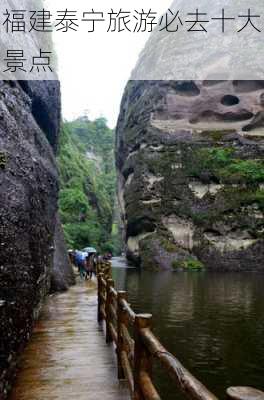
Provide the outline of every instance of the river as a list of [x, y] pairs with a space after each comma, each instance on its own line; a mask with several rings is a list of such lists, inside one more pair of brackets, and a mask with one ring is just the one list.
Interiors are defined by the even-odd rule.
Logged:
[[[183, 364], [188, 369], [215, 394], [224, 399], [226, 388], [230, 386], [252, 386], [264, 391], [264, 274], [246, 273], [180, 272], [150, 272], [127, 267], [125, 260], [115, 258], [113, 262], [113, 277], [119, 290], [127, 290], [132, 307], [136, 312], [153, 313], [154, 331], [164, 346], [178, 358]], [[155, 368], [154, 376], [155, 382], [163, 398], [167, 400], [175, 399], [175, 388], [160, 368]]]

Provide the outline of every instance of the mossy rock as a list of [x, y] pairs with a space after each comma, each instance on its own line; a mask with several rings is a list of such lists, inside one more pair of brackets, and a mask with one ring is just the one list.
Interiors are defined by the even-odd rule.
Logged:
[[194, 151], [189, 163], [187, 163], [189, 172], [194, 176], [200, 178], [204, 175], [209, 176], [219, 182], [224, 183], [236, 183], [255, 184], [264, 182], [264, 164], [263, 160], [255, 159], [243, 159], [238, 157], [233, 148], [227, 147], [223, 148], [213, 147], [211, 148], [202, 148]]
[[219, 171], [219, 176], [223, 182], [228, 182], [247, 183], [251, 184], [264, 182], [264, 164], [263, 160], [248, 160], [234, 159], [231, 163], [224, 168]]
[[191, 257], [187, 259], [181, 259], [183, 260], [177, 259], [179, 260], [174, 260], [171, 265], [173, 270], [186, 270], [197, 271], [204, 270], [205, 268], [204, 264], [200, 261], [194, 258], [191, 258]]
[[184, 261], [182, 260], [174, 260], [171, 265], [172, 269], [175, 270], [180, 270], [184, 268]]
[[230, 202], [231, 207], [235, 203], [237, 207], [246, 206], [254, 204], [254, 203], [258, 205], [260, 210], [264, 210], [264, 190], [262, 189], [251, 187], [247, 187], [249, 188], [231, 188], [225, 189], [224, 193], [226, 200], [226, 201]]
[[169, 253], [173, 253], [177, 252], [178, 248], [178, 246], [174, 243], [168, 239], [166, 238], [162, 238], [160, 242], [160, 243], [164, 249], [165, 250]]
[[7, 161], [7, 157], [5, 153], [1, 152], [0, 153], [0, 169], [4, 170], [6, 167]]
[[[264, 210], [264, 190], [259, 188], [259, 186], [230, 187], [228, 185], [220, 191], [218, 195], [217, 202], [212, 203], [207, 209], [195, 209], [190, 215], [194, 223], [199, 227], [209, 228], [217, 221], [225, 221], [227, 225], [231, 223], [230, 214], [233, 215], [234, 221], [238, 221], [245, 215], [244, 207], [256, 205], [257, 209], [263, 212]], [[229, 216], [225, 218], [226, 214]]]
[[204, 270], [205, 268], [204, 264], [200, 261], [196, 259], [192, 258], [189, 258], [183, 262], [183, 265], [186, 270]]
[[208, 131], [202, 131], [201, 135], [210, 138], [215, 141], [219, 141], [223, 140], [223, 138], [227, 135], [236, 133], [236, 131], [234, 130], [212, 130]]

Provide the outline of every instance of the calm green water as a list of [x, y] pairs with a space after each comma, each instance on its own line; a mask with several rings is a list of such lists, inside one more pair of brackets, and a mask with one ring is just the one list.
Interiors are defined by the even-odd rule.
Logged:
[[[130, 303], [136, 312], [145, 312], [153, 314], [154, 326], [155, 333], [168, 350], [174, 354], [183, 364], [187, 368], [212, 391], [221, 398], [225, 398], [225, 389], [230, 386], [252, 386], [264, 391], [264, 274], [244, 273], [183, 272], [167, 272], [157, 273], [124, 268], [125, 264], [121, 264], [119, 260], [114, 260], [114, 276], [118, 289], [128, 291]], [[160, 370], [155, 369], [155, 382], [165, 400], [175, 399], [176, 389], [166, 378]]]

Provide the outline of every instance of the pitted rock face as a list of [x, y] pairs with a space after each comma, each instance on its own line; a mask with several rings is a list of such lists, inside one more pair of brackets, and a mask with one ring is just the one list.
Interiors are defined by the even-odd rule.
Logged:
[[159, 129], [174, 132], [177, 130], [184, 130], [196, 132], [210, 130], [226, 130], [239, 132], [245, 136], [251, 135], [247, 134], [243, 132], [250, 132], [254, 130], [253, 135], [261, 136], [263, 132], [261, 130], [262, 125], [261, 122], [263, 110], [264, 81], [254, 81], [250, 82], [246, 81], [235, 82], [223, 81], [208, 81], [206, 82], [178, 82], [172, 83], [170, 88], [164, 99], [164, 107], [161, 105], [159, 109], [152, 114], [151, 119], [151, 124]]
[[117, 131], [117, 166], [119, 173], [119, 199], [124, 221], [128, 257], [137, 263], [141, 263], [146, 266], [169, 268], [187, 267], [189, 261], [199, 259], [206, 267], [224, 270], [262, 270], [263, 266], [264, 243], [263, 239], [264, 225], [263, 215], [264, 205], [264, 131], [263, 127], [264, 95], [264, 81], [129, 81], [122, 102]]

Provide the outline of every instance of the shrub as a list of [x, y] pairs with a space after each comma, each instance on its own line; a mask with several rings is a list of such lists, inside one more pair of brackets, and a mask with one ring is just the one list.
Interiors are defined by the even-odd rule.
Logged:
[[205, 268], [204, 264], [198, 260], [193, 258], [188, 258], [190, 259], [185, 260], [183, 264], [184, 268], [190, 270], [201, 270]]
[[263, 161], [253, 160], [244, 160], [234, 159], [229, 165], [219, 171], [219, 176], [224, 180], [238, 181], [239, 182], [252, 184], [262, 182], [264, 182], [264, 165]]
[[199, 177], [206, 172], [215, 177], [218, 181], [234, 183], [256, 184], [264, 181], [264, 162], [261, 160], [246, 160], [235, 157], [233, 148], [213, 148], [205, 148], [195, 151], [190, 170], [193, 175]]
[[198, 260], [193, 258], [188, 258], [190, 259], [182, 260], [174, 260], [171, 265], [174, 270], [182, 269], [191, 270], [203, 270], [205, 267], [203, 263]]
[[88, 211], [90, 208], [87, 198], [83, 192], [77, 188], [69, 189], [67, 188], [60, 191], [59, 205], [60, 209], [63, 223], [75, 222], [78, 221], [81, 215], [87, 215]]
[[183, 261], [184, 260], [173, 260], [171, 265], [174, 271], [175, 270], [176, 270], [184, 268]]

